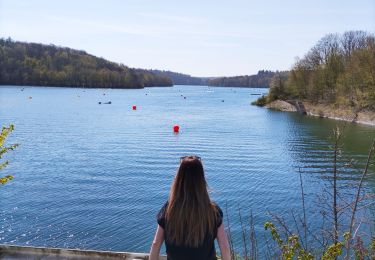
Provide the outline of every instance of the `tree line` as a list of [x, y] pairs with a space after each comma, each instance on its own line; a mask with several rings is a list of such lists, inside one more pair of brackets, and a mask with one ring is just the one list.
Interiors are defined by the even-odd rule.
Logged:
[[187, 74], [179, 73], [170, 71], [160, 70], [151, 70], [151, 72], [157, 75], [161, 75], [169, 77], [172, 81], [174, 85], [207, 85], [208, 83], [208, 79], [210, 78], [198, 77], [194, 77]]
[[231, 87], [239, 87], [268, 88], [272, 77], [278, 72], [274, 72], [266, 70], [261, 70], [255, 75], [248, 75], [229, 77], [195, 77], [185, 74], [168, 71], [154, 70], [150, 71], [156, 74], [166, 76], [172, 79], [173, 84], [178, 85], [206, 85], [210, 86]]
[[267, 88], [270, 86], [270, 82], [273, 76], [279, 72], [274, 72], [266, 70], [261, 70], [255, 75], [249, 75], [229, 77], [223, 77], [213, 78], [208, 80], [208, 85], [212, 86], [231, 87], [242, 87], [263, 88]]
[[8, 39], [0, 38], [0, 85], [21, 85], [44, 86], [84, 87], [89, 88], [139, 88], [155, 86], [188, 85], [202, 85], [228, 87], [269, 87], [272, 77], [277, 73], [266, 70], [261, 70], [255, 75], [249, 75], [230, 77], [195, 77], [185, 74], [168, 71], [136, 69], [130, 68], [122, 64], [115, 63], [89, 54], [81, 50], [75, 50], [70, 48], [34, 43], [19, 42]]
[[364, 109], [375, 110], [375, 39], [374, 35], [363, 31], [348, 31], [342, 34], [329, 34], [320, 39], [303, 58], [297, 60], [288, 74], [276, 74], [272, 79], [270, 83], [270, 91], [267, 98], [267, 102], [277, 99], [299, 99], [309, 101], [313, 103], [331, 104], [337, 106], [351, 107], [358, 111]]
[[138, 69], [133, 69], [121, 64], [115, 63], [89, 54], [84, 51], [44, 44], [19, 42], [8, 39], [0, 38], [0, 85], [22, 85], [45, 86], [88, 87], [86, 88], [139, 88], [155, 86], [171, 86], [172, 82], [170, 78], [160, 75], [156, 75], [149, 71]]

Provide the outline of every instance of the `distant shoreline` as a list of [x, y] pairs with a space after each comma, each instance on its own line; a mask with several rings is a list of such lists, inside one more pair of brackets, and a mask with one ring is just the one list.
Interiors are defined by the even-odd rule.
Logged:
[[225, 77], [196, 77], [178, 72], [150, 69], [131, 68], [121, 63], [112, 62], [88, 53], [82, 50], [78, 50], [60, 46], [14, 41], [10, 38], [6, 39], [0, 37], [0, 56], [3, 57], [2, 67], [0, 70], [0, 85], [35, 85], [49, 87], [62, 87], [78, 87], [101, 88], [103, 87], [112, 89], [141, 89], [145, 87], [159, 87], [177, 85], [203, 85], [223, 87], [247, 87], [249, 88], [268, 87], [272, 78], [277, 72], [266, 70], [259, 70], [255, 75], [248, 75]]
[[0, 84], [0, 88], [4, 86], [11, 87], [19, 87], [23, 88], [32, 87], [36, 87], [55, 88], [67, 88], [86, 89], [143, 89], [148, 88], [163, 87], [173, 87], [173, 85], [168, 85], [154, 86], [136, 87], [92, 87], [74, 86], [66, 86], [62, 85], [58, 86], [42, 85], [20, 85], [4, 84]]
[[8, 84], [0, 84], [0, 88], [4, 86], [25, 87], [36, 87], [55, 88], [53, 87], [60, 88], [68, 88], [89, 89], [143, 89], [148, 88], [163, 87], [185, 86], [204, 87], [213, 87], [228, 88], [232, 88], [236, 89], [239, 88], [256, 89], [260, 88], [261, 89], [269, 89], [269, 87], [257, 87], [237, 86], [222, 86], [202, 85], [183, 85], [179, 84], [171, 85], [149, 86], [141, 87], [93, 87], [73, 86], [67, 86], [61, 85], [61, 86], [41, 85], [22, 85], [16, 84], [18, 85]]

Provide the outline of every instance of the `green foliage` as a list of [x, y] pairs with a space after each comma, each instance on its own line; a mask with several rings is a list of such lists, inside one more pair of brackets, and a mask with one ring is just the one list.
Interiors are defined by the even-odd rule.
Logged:
[[330, 246], [328, 248], [325, 252], [322, 257], [322, 260], [333, 260], [335, 259], [342, 254], [342, 250], [344, 245], [343, 244], [342, 242], [338, 242], [335, 244], [333, 244]]
[[[287, 236], [285, 240], [282, 239], [280, 234], [275, 226], [272, 222], [266, 222], [264, 226], [266, 230], [270, 230], [272, 238], [277, 244], [281, 252], [281, 258], [285, 260], [299, 259], [304, 260], [310, 260], [314, 259], [314, 255], [310, 253], [303, 249], [299, 241], [299, 237], [294, 234]], [[325, 251], [322, 256], [322, 260], [333, 260], [342, 255], [344, 246], [344, 242], [338, 242], [329, 246]], [[363, 243], [360, 238], [359, 238], [354, 248], [356, 259], [363, 259], [369, 255], [369, 251], [363, 246]], [[348, 232], [343, 234], [343, 236], [345, 241], [350, 238]], [[375, 242], [373, 238], [372, 242], [375, 249]]]
[[50, 86], [84, 87], [89, 88], [139, 88], [153, 86], [168, 86], [172, 85], [172, 81], [168, 77], [156, 75], [149, 71], [129, 68], [125, 65], [112, 62], [94, 56], [82, 51], [50, 45], [46, 45], [33, 43], [15, 42], [10, 39], [0, 39], [0, 84], [19, 85]]
[[251, 103], [252, 105], [263, 106], [275, 100], [280, 99], [285, 99], [291, 94], [288, 94], [286, 90], [287, 86], [286, 82], [288, 74], [287, 72], [277, 72], [273, 74], [273, 75], [269, 80], [269, 85], [270, 89], [268, 95], [266, 96], [262, 96], [255, 101]]
[[[2, 127], [2, 130], [0, 136], [0, 159], [9, 151], [13, 150], [19, 145], [17, 144], [13, 144], [9, 146], [5, 146], [5, 142], [7, 137], [14, 129], [14, 125], [10, 125], [9, 127]], [[13, 179], [13, 176], [9, 175], [2, 177], [0, 177], [0, 184], [4, 184]], [[5, 162], [0, 162], [0, 170], [6, 167], [9, 163], [9, 161], [3, 161]]]
[[286, 241], [283, 240], [277, 230], [275, 226], [272, 222], [266, 222], [264, 226], [266, 230], [270, 230], [272, 238], [277, 244], [281, 251], [281, 255], [282, 259], [287, 260], [291, 260], [297, 257], [297, 259], [304, 260], [312, 260], [314, 259], [313, 255], [303, 249], [299, 241], [299, 239], [297, 235], [291, 235], [286, 238]]
[[275, 242], [277, 242], [278, 245], [281, 246], [283, 245], [283, 240], [281, 239], [279, 234], [275, 226], [272, 222], [266, 222], [264, 225], [265, 230], [270, 230], [272, 237]]
[[278, 99], [284, 99], [288, 97], [287, 92], [286, 87], [287, 89], [286, 83], [287, 77], [287, 73], [283, 72], [285, 73], [278, 73], [273, 76], [270, 82], [270, 90], [268, 96], [268, 101], [271, 102]]
[[13, 179], [13, 176], [11, 175], [6, 175], [8, 176], [0, 177], [0, 184], [4, 184]]
[[287, 78], [277, 78], [272, 80], [269, 97], [270, 101], [279, 98], [283, 99], [292, 98], [304, 99], [311, 102], [350, 106], [357, 110], [366, 109], [375, 110], [375, 36], [362, 31], [348, 31], [341, 35], [337, 34], [330, 34], [323, 37], [302, 59], [298, 59], [289, 73]]
[[266, 105], [268, 102], [268, 100], [267, 96], [262, 95], [262, 96], [255, 101], [254, 101], [250, 104], [254, 105], [261, 106], [261, 107]]
[[371, 259], [375, 259], [375, 237], [372, 237], [371, 240], [370, 244], [369, 249], [371, 255]]

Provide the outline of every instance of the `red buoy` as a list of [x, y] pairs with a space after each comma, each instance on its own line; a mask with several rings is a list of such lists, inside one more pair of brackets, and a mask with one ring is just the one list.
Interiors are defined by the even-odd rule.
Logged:
[[174, 133], [178, 133], [180, 128], [179, 125], [174, 125], [173, 128]]
[[137, 106], [133, 105], [132, 108], [134, 110], [138, 109], [137, 108]]

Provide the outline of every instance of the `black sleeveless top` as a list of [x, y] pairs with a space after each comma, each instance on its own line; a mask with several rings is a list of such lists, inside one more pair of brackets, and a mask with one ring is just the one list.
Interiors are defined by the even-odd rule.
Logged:
[[[216, 218], [216, 229], [214, 233], [214, 237], [213, 238], [207, 234], [204, 239], [202, 245], [195, 247], [179, 246], [169, 243], [167, 238], [165, 236], [165, 240], [167, 259], [170, 260], [217, 260], [216, 253], [214, 242], [217, 236], [217, 228], [222, 224], [223, 218], [223, 213], [219, 206], [215, 204], [218, 214]], [[167, 224], [165, 219], [165, 215], [168, 202], [166, 202], [159, 212], [157, 216], [157, 222], [164, 230]]]

